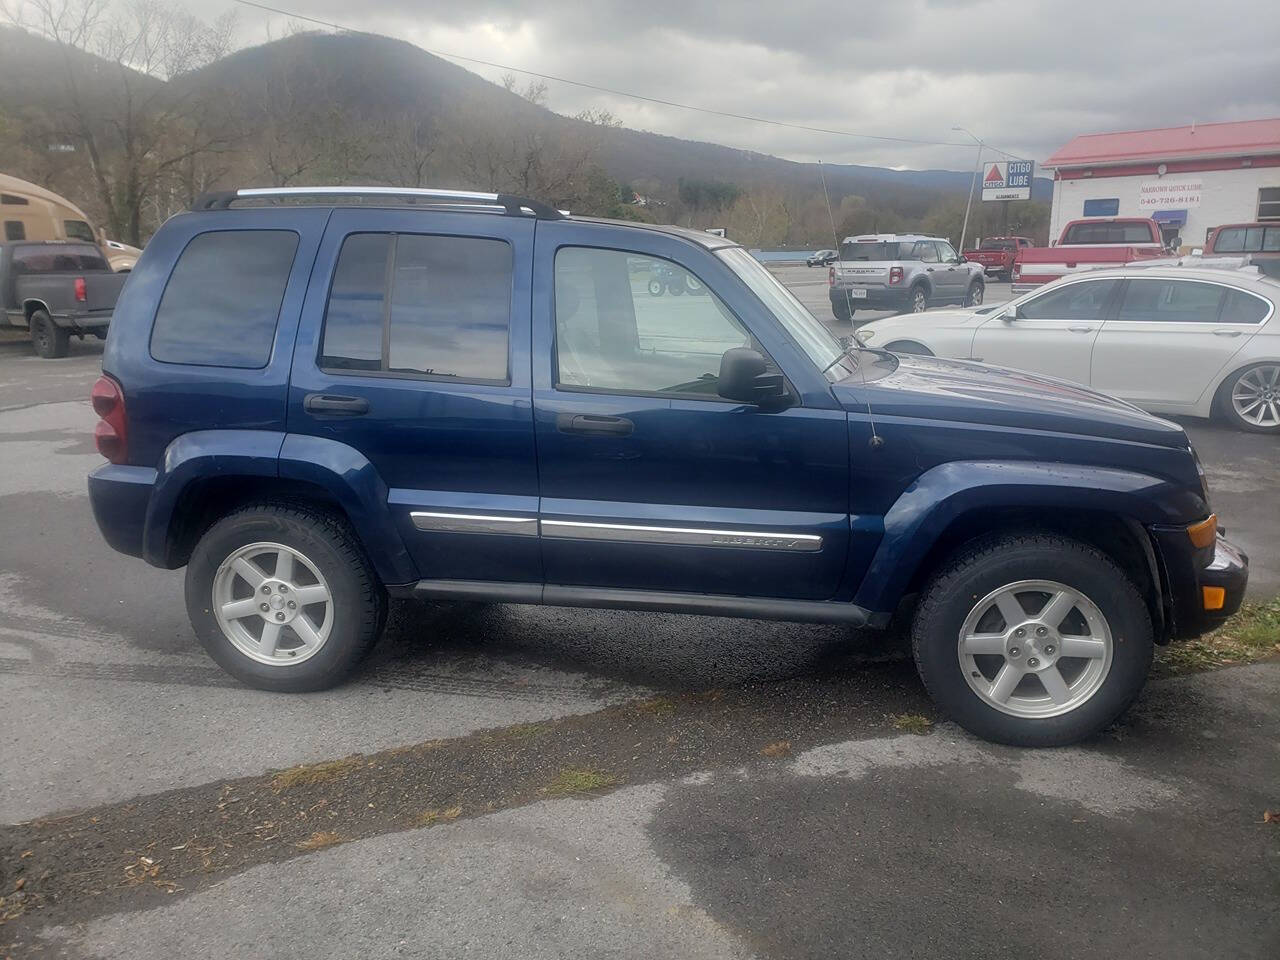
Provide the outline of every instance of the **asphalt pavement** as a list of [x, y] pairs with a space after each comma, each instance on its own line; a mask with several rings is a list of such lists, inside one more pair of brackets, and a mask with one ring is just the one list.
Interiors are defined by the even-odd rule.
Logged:
[[[499, 605], [397, 603], [387, 637], [355, 681], [328, 693], [279, 697], [236, 686], [195, 645], [182, 603], [182, 577], [112, 553], [98, 537], [83, 478], [97, 464], [87, 392], [99, 371], [101, 344], [73, 342], [71, 358], [42, 362], [18, 340], [0, 341], [0, 826], [0, 956], [131, 957], [983, 956], [1079, 956], [1081, 951], [1167, 957], [1274, 957], [1280, 949], [1280, 825], [1262, 823], [1264, 809], [1280, 810], [1280, 662], [1155, 682], [1120, 726], [1075, 750], [1028, 752], [991, 747], [939, 723], [910, 667], [875, 639], [838, 627]], [[1188, 421], [1225, 524], [1252, 555], [1254, 598], [1280, 593], [1280, 443]], [[829, 323], [823, 271], [782, 271], [806, 304]], [[296, 778], [272, 773], [304, 764]]]

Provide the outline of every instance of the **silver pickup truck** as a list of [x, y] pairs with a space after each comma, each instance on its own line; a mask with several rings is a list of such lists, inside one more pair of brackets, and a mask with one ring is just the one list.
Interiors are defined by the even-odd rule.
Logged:
[[128, 274], [114, 273], [99, 248], [92, 243], [50, 241], [0, 244], [0, 302], [7, 324], [29, 329], [35, 350], [43, 358], [65, 357], [71, 336], [84, 337], [87, 333], [104, 339], [118, 297]]
[[831, 311], [837, 320], [850, 322], [857, 309], [921, 312], [936, 304], [981, 305], [984, 293], [984, 270], [982, 265], [964, 260], [946, 239], [909, 234], [876, 234], [847, 237], [841, 244], [838, 261], [829, 269]]

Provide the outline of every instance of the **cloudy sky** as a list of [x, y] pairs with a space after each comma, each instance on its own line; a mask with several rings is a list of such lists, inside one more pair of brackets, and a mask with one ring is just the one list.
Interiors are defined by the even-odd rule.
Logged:
[[[930, 145], [819, 133], [703, 114], [550, 81], [548, 106], [566, 114], [589, 107], [610, 109], [629, 126], [801, 159], [918, 168], [963, 168], [972, 163], [972, 141], [951, 129], [959, 125], [1014, 155], [1041, 160], [1077, 133], [1280, 116], [1280, 18], [1276, 1], [1132, 0], [894, 0], [833, 2], [732, 0], [563, 0], [263, 0], [272, 6], [413, 42], [433, 51], [473, 57], [655, 98], [814, 127], [951, 145]], [[235, 6], [238, 43], [250, 45], [288, 32], [290, 18], [222, 0], [186, 0], [200, 15]], [[504, 70], [455, 61], [495, 81]]]

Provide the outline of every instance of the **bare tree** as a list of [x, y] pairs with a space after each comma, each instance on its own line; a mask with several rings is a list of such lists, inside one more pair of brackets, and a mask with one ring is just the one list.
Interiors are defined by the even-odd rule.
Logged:
[[[148, 208], [155, 218], [203, 179], [197, 159], [224, 150], [230, 141], [224, 125], [210, 122], [209, 105], [167, 83], [224, 55], [229, 50], [234, 21], [229, 15], [209, 25], [184, 11], [155, 0], [131, 0], [112, 18], [108, 0], [2, 0], [4, 15], [16, 25], [44, 36], [58, 47], [60, 63], [51, 65], [61, 89], [57, 117], [67, 138], [84, 151], [97, 196], [112, 235], [136, 245], [142, 242]], [[92, 53], [106, 62], [96, 62], [83, 54]]]
[[391, 186], [420, 188], [428, 185], [433, 162], [439, 152], [439, 125], [429, 115], [393, 117], [380, 126], [376, 140], [382, 145], [379, 158], [383, 177]]
[[730, 236], [746, 246], [771, 246], [780, 243], [785, 239], [791, 223], [791, 215], [784, 197], [774, 190], [755, 188], [742, 193], [727, 212], [726, 223]]

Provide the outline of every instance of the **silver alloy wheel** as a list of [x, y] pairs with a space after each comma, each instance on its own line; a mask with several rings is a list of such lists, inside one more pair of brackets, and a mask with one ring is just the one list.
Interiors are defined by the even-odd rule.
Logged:
[[927, 307], [927, 297], [923, 289], [917, 288], [914, 292], [912, 298], [912, 305], [911, 312], [917, 313], [926, 311]]
[[970, 306], [980, 306], [983, 302], [984, 292], [982, 284], [973, 285], [968, 301]]
[[223, 561], [213, 579], [212, 599], [214, 616], [225, 637], [244, 655], [258, 662], [274, 666], [301, 663], [319, 651], [329, 637], [335, 615], [330, 588], [314, 563], [294, 548], [277, 543], [259, 542], [240, 547]]
[[984, 702], [1002, 712], [1021, 718], [1042, 718], [1058, 716], [1079, 708], [1099, 691], [1110, 670], [1114, 646], [1110, 627], [1098, 607], [1078, 590], [1054, 581], [1026, 580], [1002, 586], [975, 603], [958, 633], [958, 657], [967, 684]]
[[1248, 370], [1237, 379], [1232, 389], [1231, 400], [1234, 411], [1242, 420], [1259, 427], [1280, 427], [1280, 365], [1261, 365]]

